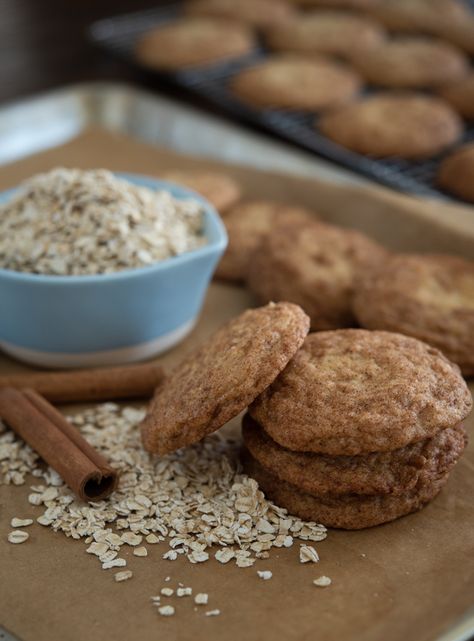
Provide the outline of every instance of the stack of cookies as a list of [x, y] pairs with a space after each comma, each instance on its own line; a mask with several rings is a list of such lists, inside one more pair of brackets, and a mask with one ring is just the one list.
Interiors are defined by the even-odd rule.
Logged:
[[457, 368], [437, 350], [416, 339], [389, 332], [349, 329], [311, 333], [300, 349], [275, 381], [255, 399], [243, 421], [244, 455], [244, 470], [257, 480], [262, 490], [276, 503], [302, 518], [345, 529], [359, 529], [387, 522], [419, 509], [437, 495], [465, 447], [466, 435], [462, 422], [472, 407], [471, 395]]

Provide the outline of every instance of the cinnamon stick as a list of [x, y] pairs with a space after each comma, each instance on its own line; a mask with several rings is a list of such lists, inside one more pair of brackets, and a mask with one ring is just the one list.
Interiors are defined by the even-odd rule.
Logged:
[[35, 391], [30, 389], [20, 390], [9, 387], [0, 388], [0, 418], [39, 454], [43, 460], [56, 470], [65, 482], [79, 498], [85, 501], [99, 500], [110, 495], [115, 488], [118, 480], [118, 474], [101, 454], [94, 449], [64, 417], [64, 416]]
[[23, 388], [32, 388], [51, 402], [59, 403], [74, 402], [86, 402], [127, 398], [139, 398], [150, 397], [155, 389], [163, 380], [165, 375], [163, 368], [155, 363], [144, 363], [146, 364], [70, 371], [38, 372], [0, 376], [0, 388], [6, 387]]

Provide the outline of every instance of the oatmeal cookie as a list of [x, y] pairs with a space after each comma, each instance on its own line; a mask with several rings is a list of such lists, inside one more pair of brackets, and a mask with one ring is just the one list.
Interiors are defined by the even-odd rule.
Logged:
[[296, 52], [308, 54], [328, 54], [350, 59], [356, 52], [376, 46], [386, 37], [382, 28], [375, 22], [368, 18], [341, 11], [314, 11], [268, 29], [266, 33], [266, 42], [271, 49], [281, 51]]
[[281, 224], [263, 240], [254, 253], [248, 267], [248, 283], [251, 289], [263, 303], [272, 300], [290, 300], [302, 306], [310, 316], [312, 329], [330, 329], [354, 325], [351, 303], [354, 281], [359, 272], [385, 256], [385, 250], [374, 241], [358, 232], [318, 222], [309, 221], [290, 224]]
[[256, 27], [265, 27], [286, 21], [294, 16], [294, 10], [291, 5], [282, 0], [190, 0], [185, 5], [185, 13], [189, 15], [217, 17], [238, 20], [248, 23]]
[[420, 94], [407, 94], [381, 93], [341, 108], [322, 117], [316, 124], [320, 132], [342, 146], [358, 153], [380, 157], [397, 156], [409, 159], [425, 158], [435, 155], [456, 142], [461, 137], [463, 129], [460, 118], [450, 106], [439, 98]]
[[441, 470], [447, 471], [453, 466], [464, 449], [466, 441], [466, 431], [462, 424], [439, 431], [431, 438], [388, 452], [377, 452], [352, 456], [332, 456], [307, 452], [295, 452], [284, 448], [270, 438], [259, 424], [247, 414], [243, 417], [242, 427], [243, 441], [252, 456], [266, 470], [278, 478], [291, 484], [300, 490], [316, 496], [353, 494], [366, 495], [399, 495], [414, 489], [422, 476], [430, 473], [434, 461], [438, 461]]
[[299, 307], [290, 303], [278, 303], [245, 312], [225, 325], [213, 335], [198, 349], [182, 361], [156, 391], [148, 409], [148, 413], [141, 425], [142, 440], [146, 449], [162, 455], [198, 441], [208, 434], [216, 430], [247, 407], [252, 400], [269, 385], [285, 366], [301, 345], [309, 329], [309, 319]]
[[317, 215], [302, 208], [271, 201], [250, 201], [239, 204], [228, 212], [224, 220], [229, 239], [228, 247], [216, 270], [216, 276], [221, 279], [240, 282], [246, 279], [249, 266], [254, 252], [262, 240], [280, 224], [290, 224], [315, 219]]
[[241, 101], [258, 108], [282, 108], [317, 111], [343, 104], [351, 100], [360, 91], [361, 83], [359, 77], [354, 71], [334, 61], [314, 58], [312, 59], [290, 54], [273, 55], [259, 64], [242, 70], [232, 79], [230, 89]]
[[167, 180], [194, 190], [210, 202], [216, 209], [221, 214], [237, 203], [241, 195], [241, 189], [237, 182], [229, 176], [223, 173], [211, 171], [193, 170], [177, 170], [165, 171], [161, 176], [162, 180]]
[[162, 70], [175, 70], [194, 65], [202, 65], [245, 55], [252, 51], [255, 45], [254, 35], [250, 29], [242, 24], [222, 19], [212, 18], [187, 17], [155, 28], [143, 35], [139, 40], [136, 47], [135, 54], [140, 63], [153, 69]]
[[441, 97], [445, 100], [462, 116], [468, 120], [474, 120], [474, 73], [473, 73], [455, 82], [446, 85], [440, 88], [438, 92]]
[[470, 13], [463, 3], [456, 0], [382, 0], [368, 7], [369, 14], [386, 26], [390, 31], [403, 32], [438, 33], [442, 25], [455, 25], [469, 18]]
[[245, 451], [242, 456], [244, 472], [256, 480], [267, 498], [279, 506], [287, 509], [290, 514], [298, 516], [303, 519], [323, 524], [328, 527], [352, 530], [367, 528], [382, 524], [419, 510], [436, 496], [448, 479], [449, 473], [440, 474], [430, 479], [423, 479], [411, 491], [400, 495], [362, 496], [354, 494], [318, 497], [300, 491], [292, 485], [279, 479], [265, 469]]
[[[362, 327], [398, 332], [417, 338], [437, 347], [451, 360], [458, 364], [465, 375], [474, 375], [474, 262], [457, 257], [437, 254], [411, 255], [400, 254], [390, 257], [376, 270], [365, 273], [357, 284], [353, 302], [356, 316]], [[474, 145], [472, 145], [473, 170], [472, 177], [474, 181]]]
[[451, 82], [466, 75], [469, 69], [469, 60], [460, 50], [448, 43], [433, 38], [421, 37], [406, 37], [384, 42], [370, 50], [354, 56], [353, 63], [356, 68], [369, 83], [374, 85], [391, 88], [424, 88], [435, 87], [447, 82]]
[[437, 182], [439, 186], [453, 194], [470, 202], [474, 202], [474, 143], [469, 143], [461, 147], [448, 155], [442, 162], [439, 168], [437, 178]]
[[440, 430], [455, 426], [468, 415], [472, 407], [472, 397], [456, 365], [450, 362], [439, 350], [416, 339], [391, 332], [355, 329], [312, 333], [308, 336], [303, 345], [274, 383], [258, 396], [249, 408], [250, 414], [264, 429], [270, 437], [282, 446], [295, 451], [316, 452], [334, 455], [356, 455], [365, 453], [391, 451], [434, 436]]

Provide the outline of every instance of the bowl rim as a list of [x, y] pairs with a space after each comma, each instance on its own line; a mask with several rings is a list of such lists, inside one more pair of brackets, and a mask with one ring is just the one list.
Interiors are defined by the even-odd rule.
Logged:
[[[109, 273], [72, 275], [37, 274], [8, 269], [0, 268], [0, 278], [32, 283], [45, 284], [69, 284], [73, 285], [112, 282], [145, 276], [160, 271], [165, 271], [192, 262], [197, 258], [215, 254], [217, 252], [224, 251], [227, 246], [228, 238], [224, 224], [214, 206], [201, 195], [189, 188], [176, 183], [140, 173], [111, 171], [114, 175], [129, 182], [157, 190], [167, 190], [171, 192], [174, 198], [181, 200], [191, 198], [200, 202], [203, 207], [205, 217], [209, 218], [217, 232], [217, 238], [212, 242], [207, 234], [207, 244], [187, 252], [158, 261], [150, 265], [125, 269]], [[0, 192], [0, 199], [13, 194], [20, 188], [18, 186]], [[137, 183], [134, 179], [138, 179]]]

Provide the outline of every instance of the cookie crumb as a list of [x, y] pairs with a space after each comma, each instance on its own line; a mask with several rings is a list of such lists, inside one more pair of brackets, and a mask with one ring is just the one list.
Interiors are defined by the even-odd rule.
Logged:
[[175, 609], [173, 606], [169, 605], [165, 605], [158, 608], [158, 611], [161, 616], [173, 616], [175, 613]]
[[313, 585], [320, 587], [326, 587], [330, 585], [331, 585], [332, 581], [329, 577], [323, 575], [313, 581]]
[[206, 605], [208, 602], [208, 594], [206, 593], [197, 593], [194, 599], [194, 602], [198, 605]]
[[131, 578], [132, 578], [133, 574], [131, 570], [124, 570], [126, 571], [121, 571], [116, 573], [114, 576], [116, 582], [120, 582], [125, 581]]
[[303, 563], [311, 562], [315, 563], [319, 561], [319, 556], [317, 552], [313, 546], [301, 545], [300, 548], [300, 562]]
[[258, 576], [262, 579], [264, 580], [268, 580], [272, 578], [272, 572], [268, 570], [263, 570], [265, 571], [257, 571]]

